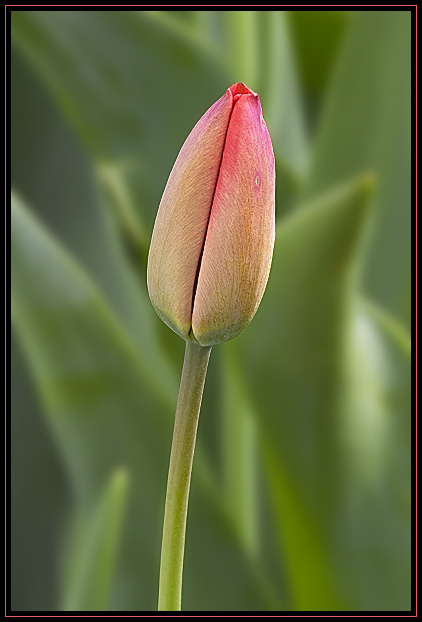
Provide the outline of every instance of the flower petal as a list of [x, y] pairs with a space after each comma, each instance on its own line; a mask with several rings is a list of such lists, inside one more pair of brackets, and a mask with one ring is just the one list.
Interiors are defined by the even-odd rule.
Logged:
[[184, 338], [189, 338], [191, 326], [194, 290], [202, 251], [221, 162], [225, 140], [233, 103], [233, 93], [228, 89], [223, 97], [218, 100], [200, 119], [184, 143], [171, 172], [161, 200], [153, 232], [149, 254], [147, 275], [148, 289], [152, 304], [163, 321]]
[[270, 270], [275, 234], [275, 166], [271, 140], [262, 113], [259, 98], [256, 94], [242, 94], [234, 104], [227, 133], [221, 166], [208, 226], [193, 307], [192, 330], [197, 341], [203, 345], [210, 345], [232, 339], [245, 328], [256, 312], [265, 289]]

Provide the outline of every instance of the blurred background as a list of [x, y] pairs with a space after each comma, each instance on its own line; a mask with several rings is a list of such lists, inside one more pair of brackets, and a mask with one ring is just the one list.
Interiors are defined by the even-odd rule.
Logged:
[[410, 610], [410, 423], [411, 13], [407, 11], [250, 11], [12, 11], [11, 92], [12, 263], [11, 580], [12, 610], [156, 610], [164, 501], [174, 413], [185, 344], [160, 321], [150, 305], [146, 287], [146, 256], [160, 197], [179, 148], [198, 119], [234, 82], [242, 81], [259, 94], [275, 151], [277, 172], [277, 235], [272, 271], [260, 309], [250, 326], [235, 341], [213, 348], [200, 419], [187, 529], [183, 600], [184, 610], [213, 611]]

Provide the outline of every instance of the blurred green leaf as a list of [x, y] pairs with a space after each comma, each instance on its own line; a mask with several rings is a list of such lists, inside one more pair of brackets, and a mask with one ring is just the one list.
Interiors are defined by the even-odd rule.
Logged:
[[221, 370], [222, 382], [221, 409], [222, 423], [221, 427], [222, 463], [224, 492], [226, 505], [234, 526], [237, 530], [245, 548], [251, 556], [257, 557], [259, 550], [258, 511], [259, 505], [257, 487], [257, 424], [250, 407], [236, 360], [233, 344], [227, 343], [218, 352], [222, 362]]
[[[96, 292], [79, 271], [15, 200], [12, 209], [12, 302], [13, 318], [50, 417], [49, 421], [57, 438], [67, 469], [79, 498], [86, 504], [99, 493], [112, 470], [121, 466], [138, 475], [136, 479], [138, 503], [138, 532], [132, 546], [139, 556], [137, 574], [127, 586], [129, 604], [132, 600], [142, 606], [154, 608], [154, 567], [158, 573], [160, 506], [159, 500], [164, 497], [164, 484], [166, 477], [166, 446], [170, 440], [170, 426], [164, 426], [162, 401], [169, 405], [172, 394], [154, 393], [155, 379], [150, 379], [148, 367], [141, 370], [134, 349], [121, 333]], [[134, 539], [129, 527], [127, 539]]]
[[337, 457], [332, 415], [339, 396], [341, 350], [347, 305], [346, 289], [352, 273], [350, 267], [367, 209], [371, 180], [362, 179], [321, 198], [309, 207], [284, 220], [277, 229], [275, 252], [267, 290], [258, 313], [244, 337], [238, 341], [239, 363], [244, 370], [246, 382], [263, 426], [265, 440], [263, 449], [276, 511], [278, 515], [291, 592], [292, 606], [295, 610], [341, 609], [334, 573], [329, 566], [323, 531], [328, 531], [334, 503], [338, 493], [338, 480], [332, 473]]
[[[162, 486], [154, 485], [166, 475], [166, 440], [170, 441], [171, 423], [165, 416], [176, 397], [175, 386], [160, 386], [149, 363], [143, 362], [98, 293], [83, 273], [42, 229], [14, 196], [12, 205], [12, 318], [48, 414], [48, 420], [57, 441], [77, 498], [85, 505], [98, 496], [115, 468], [127, 468], [129, 475], [153, 472], [150, 477], [143, 477], [137, 493], [144, 496], [145, 506], [140, 514], [145, 527], [139, 532], [145, 556], [151, 555], [153, 538], [146, 535], [151, 524], [159, 523], [158, 500]], [[153, 526], [151, 535], [157, 531]]]
[[100, 499], [87, 517], [80, 517], [74, 530], [73, 538], [70, 543], [68, 555], [68, 567], [65, 582], [64, 610], [71, 611], [104, 611], [107, 607], [108, 597], [123, 525], [128, 487], [128, 474], [120, 468], [113, 473]]
[[158, 324], [144, 287], [140, 287], [139, 276], [133, 273], [124, 254], [112, 214], [105, 209], [92, 175], [91, 164], [75, 137], [65, 123], [45, 89], [17, 51], [12, 49], [11, 66], [11, 171], [12, 187], [25, 197], [42, 222], [48, 227], [70, 253], [75, 256], [96, 283], [119, 318], [143, 350], [148, 351], [151, 360], [159, 359], [162, 374], [169, 365], [156, 346]]
[[[402, 488], [410, 479], [409, 464], [402, 459], [408, 448], [408, 402], [410, 373], [408, 352], [399, 351], [388, 335], [381, 334], [380, 339], [386, 342], [384, 356], [374, 351], [372, 342], [356, 336], [356, 322], [361, 321], [353, 302], [356, 267], [371, 185], [370, 179], [363, 178], [310, 204], [278, 227], [274, 260], [267, 292], [257, 315], [244, 337], [236, 342], [247, 388], [262, 426], [262, 454], [279, 523], [280, 544], [290, 586], [291, 605], [294, 610], [372, 610], [405, 609], [409, 607], [409, 516], [403, 506]], [[378, 443], [376, 430], [370, 437], [363, 426], [370, 416], [379, 417], [367, 398], [369, 379], [376, 400], [380, 400], [382, 417], [378, 422], [385, 434], [390, 434], [385, 418], [394, 419], [401, 431], [400, 442], [391, 429], [390, 441], [402, 460], [399, 470], [394, 458], [385, 453], [378, 465], [378, 479], [370, 497], [365, 487], [371, 482], [364, 472], [363, 452], [372, 459]], [[388, 506], [389, 513], [377, 533], [375, 523]], [[384, 366], [391, 367], [397, 394], [385, 373]], [[387, 384], [394, 397], [387, 400], [383, 395]], [[372, 331], [372, 320], [365, 320]], [[363, 370], [364, 362], [371, 371]]]
[[[151, 368], [150, 361], [137, 352], [93, 286], [79, 268], [40, 226], [15, 196], [12, 200], [12, 318], [49, 416], [48, 420], [58, 444], [82, 511], [98, 496], [113, 472], [120, 467], [126, 470], [132, 481], [126, 528], [112, 593], [111, 609], [156, 609], [158, 574], [165, 489], [172, 424], [171, 414], [175, 407], [176, 395], [172, 388], [164, 384], [159, 370]], [[233, 609], [244, 610], [267, 609], [270, 597], [265, 578], [257, 577], [258, 572], [242, 549], [242, 543], [233, 531], [219, 496], [208, 475], [203, 453], [198, 445], [192, 483], [192, 498], [185, 565], [184, 609], [197, 610]], [[213, 590], [204, 590], [204, 586], [212, 584]]]
[[323, 94], [338, 56], [339, 49], [351, 17], [351, 11], [336, 11], [314, 11], [298, 10], [288, 12], [289, 23], [291, 27], [294, 48], [297, 54], [298, 65], [303, 84], [306, 89], [314, 98], [319, 97]]
[[410, 321], [407, 284], [410, 272], [411, 168], [411, 11], [364, 11], [355, 16], [328, 92], [312, 156], [309, 177], [306, 187], [306, 196], [310, 197], [333, 186], [364, 170], [374, 171], [379, 181], [379, 190], [371, 241], [366, 258], [363, 283], [364, 291], [379, 304], [389, 310], [408, 326]]
[[162, 191], [176, 156], [190, 130], [204, 112], [228, 87], [229, 78], [218, 54], [180, 22], [161, 12], [104, 11], [20, 11], [12, 13], [12, 29], [13, 39], [42, 76], [62, 110], [79, 134], [97, 163], [109, 170], [115, 167], [114, 176], [121, 175], [128, 189], [127, 202], [137, 215], [145, 253]]
[[292, 176], [297, 184], [301, 181], [306, 169], [308, 157], [308, 138], [306, 132], [303, 106], [294, 52], [285, 11], [257, 11], [257, 18], [259, 37], [258, 55], [259, 67], [257, 91], [262, 99], [264, 115], [269, 129], [276, 157], [277, 172], [283, 174], [277, 184], [286, 184], [285, 177]]
[[57, 552], [63, 536], [63, 523], [71, 508], [68, 480], [57, 448], [52, 441], [50, 431], [44, 419], [39, 397], [29, 374], [28, 366], [13, 330], [11, 336], [10, 375], [11, 379], [10, 396], [11, 407], [10, 428], [11, 443], [10, 448], [10, 544], [12, 552], [10, 566], [11, 609], [15, 612], [47, 610], [58, 610], [59, 580], [57, 570]]
[[340, 435], [344, 472], [343, 487], [338, 509], [337, 526], [333, 539], [334, 558], [342, 588], [350, 594], [348, 602], [353, 602], [351, 596], [355, 595], [359, 608], [372, 611], [405, 611], [411, 609], [411, 535], [410, 531], [411, 493], [411, 377], [410, 338], [393, 319], [367, 301], [356, 301], [346, 343], [344, 404], [340, 411], [341, 423]]

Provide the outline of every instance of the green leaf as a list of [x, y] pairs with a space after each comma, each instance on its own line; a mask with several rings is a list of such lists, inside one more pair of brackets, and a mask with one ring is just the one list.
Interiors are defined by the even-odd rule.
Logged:
[[[17, 198], [12, 197], [12, 318], [46, 410], [49, 424], [62, 456], [82, 514], [89, 511], [93, 499], [98, 499], [112, 474], [121, 467], [129, 473], [132, 483], [128, 501], [127, 518], [114, 580], [110, 608], [120, 610], [155, 610], [157, 601], [158, 575], [165, 490], [172, 429], [172, 416], [176, 402], [175, 386], [164, 384], [160, 371], [151, 367], [148, 353], [137, 351], [88, 278], [40, 226]], [[263, 578], [256, 579], [257, 572], [232, 529], [204, 455], [198, 445], [192, 481], [192, 499], [187, 538], [188, 544], [185, 560], [184, 609], [200, 610], [215, 609], [261, 610], [268, 607], [269, 598]], [[205, 585], [213, 585], [212, 590], [204, 590]]]
[[295, 50], [297, 54], [298, 64], [302, 81], [309, 94], [314, 98], [321, 97], [330, 78], [332, 70], [335, 64], [341, 44], [351, 17], [351, 11], [314, 11], [298, 10], [288, 12], [289, 21]]
[[283, 459], [277, 455], [277, 443], [267, 438], [262, 444], [263, 458], [279, 524], [281, 545], [289, 571], [294, 608], [304, 610], [319, 609], [405, 611], [411, 608], [410, 463], [410, 372], [409, 339], [396, 324], [363, 300], [355, 306], [353, 320], [347, 339], [344, 408], [335, 413], [340, 419], [338, 445], [343, 453], [335, 468], [341, 482], [336, 509], [327, 512], [325, 522], [332, 527], [328, 535], [309, 518], [309, 512], [282, 465]]
[[[240, 351], [247, 350], [239, 361], [247, 374], [247, 385], [254, 378], [251, 389], [272, 397], [259, 402], [259, 408], [265, 413], [268, 406], [268, 415], [273, 425], [279, 426], [278, 437], [296, 474], [295, 478], [307, 487], [309, 465], [317, 458], [324, 467], [328, 454], [320, 455], [320, 446], [326, 446], [332, 436], [331, 419], [328, 408], [337, 385], [333, 380], [340, 374], [340, 363], [351, 288], [355, 278], [354, 264], [363, 224], [366, 219], [373, 183], [370, 178], [362, 177], [323, 196], [283, 221], [278, 226], [272, 267], [265, 295], [256, 316], [248, 329], [236, 343]], [[289, 436], [295, 430], [302, 430], [304, 435], [300, 453], [290, 443]], [[290, 413], [293, 407], [298, 414], [286, 420], [281, 417], [276, 418], [271, 410], [275, 407]]]
[[363, 282], [364, 291], [379, 304], [391, 312], [408, 326], [410, 321], [408, 299], [409, 295], [411, 198], [411, 11], [364, 11], [356, 15], [351, 25], [346, 42], [327, 96], [312, 156], [309, 177], [306, 187], [306, 196], [310, 197], [347, 179], [363, 170], [370, 170], [376, 173], [379, 184], [379, 190], [371, 241], [366, 258]]
[[282, 222], [277, 230], [274, 258], [267, 290], [258, 312], [244, 337], [238, 341], [239, 363], [243, 368], [247, 385], [263, 428], [263, 451], [282, 539], [283, 556], [291, 591], [292, 607], [297, 610], [339, 609], [340, 598], [335, 587], [335, 575], [330, 569], [323, 538], [319, 530], [321, 520], [326, 530], [337, 493], [337, 482], [332, 470], [337, 458], [332, 415], [338, 397], [342, 336], [345, 324], [346, 290], [353, 274], [350, 267], [367, 208], [372, 181], [365, 178], [333, 192]]
[[[124, 334], [95, 289], [82, 272], [40, 227], [16, 198], [12, 199], [12, 318], [46, 410], [50, 426], [81, 508], [88, 507], [91, 500], [97, 498], [112, 473], [118, 468], [126, 468], [129, 473], [142, 481], [137, 490], [139, 531], [132, 545], [139, 558], [136, 574], [127, 585], [126, 605], [154, 608], [152, 573], [150, 568], [158, 569], [160, 508], [160, 480], [165, 482], [166, 474], [165, 445], [170, 439], [170, 426], [166, 425], [166, 410], [176, 393], [164, 385], [164, 394], [147, 366], [143, 367], [133, 346]], [[128, 529], [123, 547], [126, 548], [134, 518], [132, 508]], [[152, 472], [151, 478], [142, 475]]]
[[45, 420], [37, 391], [30, 377], [28, 367], [15, 335], [12, 330], [9, 370], [11, 380], [10, 393], [10, 505], [10, 546], [12, 551], [10, 567], [11, 609], [15, 611], [32, 611], [57, 610], [59, 606], [57, 587], [57, 546], [62, 534], [62, 518], [68, 515], [71, 503], [68, 479], [58, 452], [51, 440], [51, 435]]
[[301, 181], [306, 169], [308, 158], [308, 138], [306, 132], [303, 105], [297, 72], [295, 56], [285, 12], [279, 11], [263, 11], [258, 13], [258, 31], [260, 35], [258, 51], [259, 65], [259, 71], [258, 92], [262, 98], [264, 114], [273, 143], [278, 169], [282, 176], [277, 185], [285, 183], [292, 176], [296, 184]]
[[259, 553], [258, 514], [259, 503], [257, 485], [258, 480], [257, 465], [257, 424], [245, 391], [239, 368], [236, 363], [235, 350], [232, 343], [228, 343], [217, 352], [221, 359], [222, 390], [221, 395], [221, 413], [222, 417], [221, 438], [225, 502], [228, 512], [243, 544], [249, 554], [256, 557]]
[[[77, 139], [66, 125], [44, 87], [16, 50], [12, 48], [11, 65], [11, 171], [12, 187], [25, 197], [39, 218], [79, 262], [101, 290], [110, 305], [142, 349], [148, 350], [151, 362], [160, 355], [156, 347], [158, 322], [148, 298], [145, 286], [140, 287], [138, 275], [134, 275], [124, 254], [112, 214], [104, 206], [92, 175], [92, 166]], [[168, 366], [161, 355], [160, 368]]]
[[353, 309], [353, 316], [347, 338], [345, 373], [344, 405], [342, 409], [339, 442], [343, 450], [343, 485], [341, 498], [338, 505], [337, 532], [333, 540], [334, 557], [339, 580], [344, 591], [349, 593], [349, 603], [354, 595], [359, 608], [363, 610], [405, 611], [411, 609], [411, 553], [412, 549], [410, 523], [411, 511], [411, 377], [410, 338], [393, 319], [369, 302], [358, 300]]
[[124, 520], [128, 490], [128, 473], [121, 469], [113, 473], [100, 499], [86, 518], [79, 517], [73, 538], [69, 546], [67, 575], [65, 581], [64, 611], [106, 611], [112, 576], [114, 571]]
[[[372, 182], [366, 177], [316, 200], [278, 226], [273, 266], [266, 293], [256, 317], [242, 338], [237, 341], [239, 363], [245, 372], [245, 384], [262, 427], [261, 440], [262, 456], [278, 522], [281, 556], [286, 572], [292, 608], [296, 610], [348, 610], [405, 609], [409, 607], [409, 515], [404, 507], [401, 488], [408, 482], [409, 472], [405, 457], [410, 448], [407, 431], [410, 369], [408, 353], [364, 315], [364, 321], [383, 343], [381, 353], [365, 335], [356, 338], [356, 326], [362, 322], [361, 311], [355, 309], [356, 268]], [[388, 437], [389, 450], [376, 459], [378, 434], [362, 426], [376, 420]], [[370, 480], [371, 459], [377, 461], [377, 478]], [[387, 510], [389, 514], [381, 530], [376, 524]], [[388, 386], [390, 394], [388, 401], [383, 394]], [[369, 462], [365, 467], [364, 454]]]
[[166, 180], [179, 150], [194, 124], [213, 102], [221, 96], [229, 85], [229, 78], [218, 54], [181, 22], [164, 13], [121, 11], [114, 12], [100, 11], [20, 11], [12, 13], [13, 39], [42, 76], [62, 110], [81, 137], [97, 164], [122, 177], [128, 189], [127, 202], [139, 218], [138, 228], [145, 254], [157, 208]]

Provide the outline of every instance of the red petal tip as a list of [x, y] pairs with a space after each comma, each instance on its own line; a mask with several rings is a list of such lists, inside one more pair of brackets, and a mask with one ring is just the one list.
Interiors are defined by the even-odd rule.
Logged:
[[234, 98], [236, 95], [251, 94], [256, 95], [256, 93], [255, 93], [244, 84], [242, 83], [236, 83], [231, 86], [228, 90], [230, 90]]

